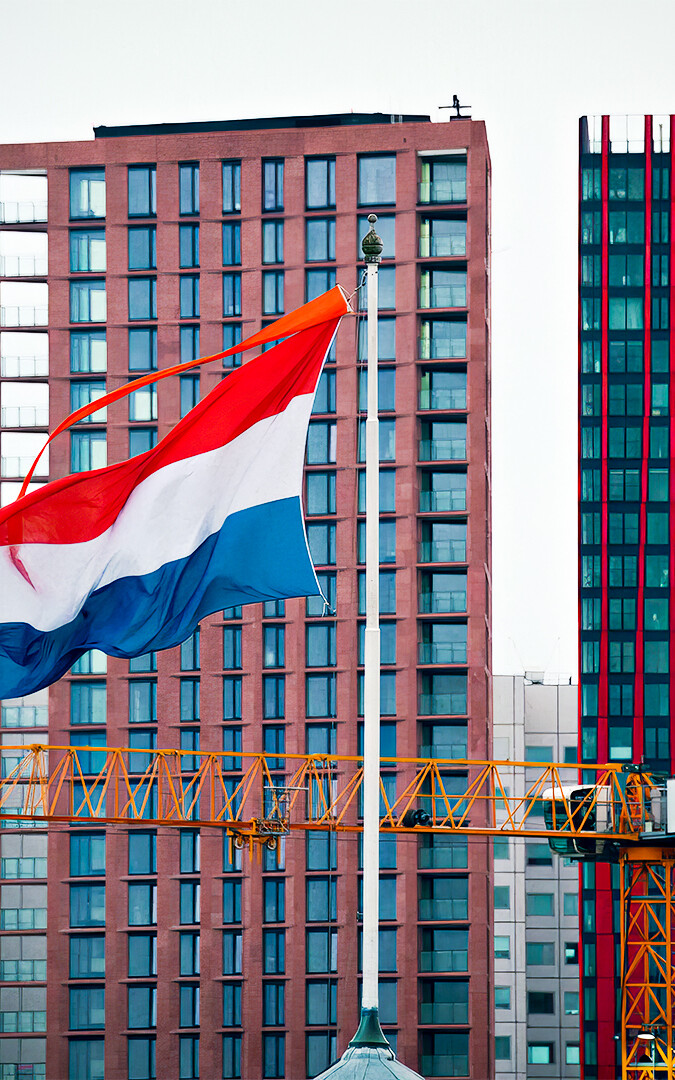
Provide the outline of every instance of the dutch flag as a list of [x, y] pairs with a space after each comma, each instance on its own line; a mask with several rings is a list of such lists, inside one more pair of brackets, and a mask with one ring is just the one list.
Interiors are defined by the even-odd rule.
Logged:
[[60, 678], [85, 651], [95, 648], [122, 658], [175, 646], [185, 640], [205, 615], [239, 604], [320, 593], [308, 549], [301, 504], [304, 451], [309, 419], [321, 369], [341, 317], [349, 308], [343, 294], [336, 289], [331, 317], [300, 331], [228, 375], [157, 446], [141, 455], [106, 468], [57, 479], [0, 511], [0, 699], [32, 693]]

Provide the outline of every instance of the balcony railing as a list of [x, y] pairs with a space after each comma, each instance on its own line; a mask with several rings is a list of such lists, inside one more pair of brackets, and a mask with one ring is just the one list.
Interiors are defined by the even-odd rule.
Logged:
[[46, 256], [24, 255], [0, 255], [0, 276], [7, 277], [45, 277], [48, 272], [48, 262]]
[[6, 728], [22, 728], [47, 727], [48, 721], [48, 707], [44, 706], [3, 706], [1, 713], [2, 726]]
[[419, 921], [459, 921], [468, 919], [468, 900], [463, 898], [431, 899], [419, 899]]
[[[447, 1075], [448, 1061], [447, 1055], [443, 1054], [421, 1054], [419, 1060], [419, 1067], [424, 1076], [429, 1077], [443, 1076]], [[467, 1076], [469, 1072], [469, 1060], [467, 1054], [453, 1053], [452, 1058], [453, 1075], [459, 1077]]]
[[[421, 1002], [419, 1009], [419, 1024], [448, 1025], [466, 1025], [468, 1021], [468, 1007], [467, 1003], [453, 1002]], [[435, 1074], [427, 1072], [427, 1076]]]
[[422, 286], [419, 291], [419, 308], [424, 309], [447, 308], [466, 307], [466, 285], [440, 285], [430, 287]]
[[46, 981], [46, 960], [7, 960], [5, 961], [0, 961], [0, 979], [8, 982], [41, 981]]
[[437, 491], [431, 490], [420, 490], [420, 512], [446, 512], [461, 511], [466, 509], [466, 490], [456, 489], [458, 490], [443, 490]]
[[459, 950], [445, 951], [436, 950], [430, 951], [422, 950], [420, 954], [420, 965], [419, 970], [423, 972], [466, 972], [468, 968], [468, 951]]
[[[26, 476], [34, 460], [34, 456], [3, 456], [0, 459], [0, 476], [5, 478], [10, 477], [22, 478]], [[44, 454], [37, 468], [35, 475], [36, 477], [44, 477], [48, 475], [48, 465], [44, 460], [45, 456]]]
[[21, 327], [44, 326], [48, 325], [48, 306], [42, 306], [38, 307], [34, 306], [9, 306], [0, 308], [0, 326], [7, 327]]
[[452, 336], [435, 337], [420, 336], [419, 341], [419, 358], [423, 360], [440, 359], [461, 359], [466, 357], [466, 325], [462, 323], [456, 323], [462, 329], [462, 333]]
[[467, 595], [466, 590], [458, 590], [454, 591], [422, 592], [419, 597], [420, 613], [454, 613], [466, 611]]
[[0, 201], [0, 224], [47, 222], [47, 201]]
[[434, 540], [430, 541], [422, 541], [419, 546], [419, 562], [433, 563], [440, 562], [447, 563], [466, 562], [466, 542], [458, 540]]
[[15, 406], [0, 408], [0, 424], [4, 427], [10, 428], [27, 427], [49, 427], [49, 407]]
[[419, 410], [434, 410], [453, 411], [466, 409], [466, 390], [462, 388], [421, 389], [419, 393]]
[[0, 361], [0, 371], [3, 377], [14, 378], [47, 377], [49, 373], [49, 360], [47, 356], [21, 356], [1, 356]]
[[442, 236], [420, 237], [419, 253], [421, 258], [432, 257], [442, 258], [466, 255], [466, 234], [461, 234]]
[[[467, 660], [467, 647], [466, 642], [452, 642], [446, 643], [420, 642], [418, 646], [419, 664], [440, 664], [444, 665], [457, 664], [465, 664]], [[438, 756], [429, 754], [428, 756]]]
[[424, 716], [465, 715], [467, 707], [466, 693], [437, 693], [425, 694], [419, 694], [418, 707], [419, 714]]
[[418, 195], [418, 201], [422, 204], [453, 203], [466, 203], [466, 180], [447, 180], [424, 181], [419, 184]]
[[419, 446], [419, 461], [427, 461], [466, 460], [466, 440], [461, 438], [454, 439], [421, 439]]

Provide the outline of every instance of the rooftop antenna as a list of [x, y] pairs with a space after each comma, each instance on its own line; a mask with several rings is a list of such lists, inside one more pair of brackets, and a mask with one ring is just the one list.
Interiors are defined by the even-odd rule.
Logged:
[[439, 106], [439, 109], [454, 109], [456, 113], [456, 117], [450, 117], [450, 119], [457, 118], [469, 118], [463, 115], [462, 110], [471, 108], [471, 105], [464, 105], [460, 103], [458, 95], [454, 94], [453, 97], [452, 104], [450, 105]]

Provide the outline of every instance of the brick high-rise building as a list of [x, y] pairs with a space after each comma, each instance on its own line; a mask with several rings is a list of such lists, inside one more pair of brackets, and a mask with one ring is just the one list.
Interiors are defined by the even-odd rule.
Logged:
[[[487, 758], [490, 754], [490, 167], [484, 124], [464, 119], [433, 125], [427, 117], [353, 115], [96, 129], [94, 141], [0, 147], [1, 456], [3, 501], [12, 500], [45, 430], [76, 407], [144, 372], [219, 351], [339, 281], [350, 293], [360, 280], [360, 240], [373, 210], [385, 245], [380, 277], [382, 740], [385, 755]], [[256, 861], [231, 862], [229, 845], [213, 830], [95, 828], [4, 829], [1, 845], [0, 1079], [117, 1080], [314, 1076], [336, 1058], [355, 1031], [358, 1017], [359, 844], [354, 836], [311, 833]], [[56, 685], [32, 699], [2, 703], [3, 744], [22, 742], [270, 752], [358, 754], [362, 689], [365, 319], [345, 318], [322, 378], [309, 432], [305, 491], [309, 544], [333, 614], [313, 597], [217, 612], [180, 648], [123, 661], [91, 652]], [[492, 1074], [491, 850], [488, 841], [429, 837], [382, 841], [381, 1020], [402, 1061], [428, 1075], [484, 1079]], [[36, 481], [117, 461], [147, 449], [228, 371], [219, 362], [143, 390], [56, 439]]]
[[[580, 128], [580, 376], [579, 518], [580, 568], [580, 761], [644, 763], [672, 774], [675, 757], [670, 718], [675, 711], [675, 593], [672, 587], [675, 553], [668, 513], [675, 496], [675, 475], [670, 465], [675, 398], [672, 377], [675, 343], [670, 328], [673, 321], [672, 170], [673, 116], [599, 117], [582, 118]], [[586, 1079], [616, 1077], [620, 1042], [616, 1041], [619, 980], [618, 867], [603, 863], [582, 865], [581, 944], [582, 1071]]]

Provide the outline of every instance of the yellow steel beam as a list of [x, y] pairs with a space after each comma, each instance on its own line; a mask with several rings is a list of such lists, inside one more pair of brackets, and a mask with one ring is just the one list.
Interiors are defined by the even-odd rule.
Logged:
[[[239, 835], [258, 836], [261, 821], [275, 832], [308, 829], [360, 830], [359, 797], [362, 780], [361, 757], [200, 752], [165, 749], [152, 751], [113, 747], [33, 746], [2, 747], [3, 756], [13, 767], [0, 781], [0, 814], [11, 820], [77, 821], [94, 817], [102, 823], [215, 826]], [[443, 831], [473, 835], [519, 835], [531, 837], [597, 838], [593, 816], [603, 808], [608, 817], [602, 838], [629, 843], [636, 841], [644, 820], [635, 813], [635, 800], [627, 800], [625, 778], [619, 765], [582, 766], [596, 778], [581, 806], [570, 806], [568, 790], [579, 787], [579, 765], [540, 763], [398, 758], [382, 758], [382, 831], [419, 832]], [[541, 817], [543, 793], [555, 796], [552, 828], [547, 829]], [[525, 769], [526, 791], [515, 794], [509, 790], [514, 768]], [[406, 815], [420, 808], [430, 816], [427, 824], [412, 826]]]

